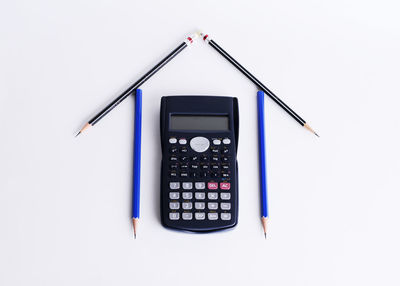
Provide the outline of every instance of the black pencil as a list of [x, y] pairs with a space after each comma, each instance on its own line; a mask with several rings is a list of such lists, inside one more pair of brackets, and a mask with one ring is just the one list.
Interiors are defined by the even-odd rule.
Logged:
[[171, 60], [189, 45], [193, 43], [196, 37], [198, 37], [198, 33], [196, 33], [191, 36], [188, 36], [182, 43], [163, 59], [125, 91], [120, 95], [116, 98], [102, 110], [86, 123], [83, 127], [76, 135], [77, 136], [90, 127], [95, 125], [99, 121], [108, 113], [118, 105], [129, 96], [132, 92], [138, 88], [158, 71]]
[[204, 41], [206, 42], [212, 47], [227, 60], [249, 79], [260, 89], [272, 99], [276, 103], [282, 108], [302, 126], [313, 133], [319, 137], [319, 135], [308, 125], [304, 119], [303, 119], [271, 91], [262, 83], [246, 69], [231, 56], [223, 49], [213, 40], [207, 34], [201, 33]]

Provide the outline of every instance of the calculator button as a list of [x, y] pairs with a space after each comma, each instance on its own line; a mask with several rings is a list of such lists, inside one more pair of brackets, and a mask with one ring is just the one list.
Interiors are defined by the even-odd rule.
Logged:
[[192, 213], [184, 213], [186, 212], [182, 213], [182, 219], [185, 220], [192, 220]]
[[190, 175], [192, 178], [197, 178], [201, 175], [197, 172], [191, 172]]
[[182, 198], [185, 200], [191, 200], [193, 196], [194, 195], [190, 192], [183, 192], [182, 194]]
[[182, 188], [185, 190], [191, 190], [193, 187], [193, 183], [191, 182], [183, 182], [182, 184]]
[[208, 192], [208, 199], [213, 200], [219, 199], [218, 198], [218, 194], [214, 192], [210, 192], [209, 194]]
[[229, 157], [228, 157], [225, 156], [220, 159], [224, 162], [229, 162]]
[[190, 140], [190, 147], [196, 152], [200, 153], [204, 152], [209, 148], [210, 144], [209, 140], [207, 138], [200, 136], [199, 137], [195, 137]]
[[228, 154], [229, 153], [229, 149], [228, 148], [224, 148], [223, 150], [223, 154]]
[[186, 156], [181, 156], [180, 159], [181, 162], [186, 162], [190, 159]]
[[209, 175], [208, 174], [207, 172], [200, 172], [200, 177], [205, 178]]
[[179, 140], [179, 144], [183, 145], [187, 144], [187, 140], [184, 138], [180, 139]]
[[211, 177], [215, 178], [219, 177], [219, 174], [216, 172], [212, 172], [211, 175]]
[[184, 202], [183, 204], [182, 202], [182, 207], [184, 210], [188, 210], [192, 209], [192, 203], [190, 202]]
[[178, 164], [170, 164], [170, 169], [177, 169], [178, 168]]
[[221, 174], [223, 178], [229, 178], [230, 177], [229, 173], [223, 173]]
[[178, 149], [176, 147], [172, 147], [169, 149], [170, 153], [177, 153]]
[[201, 210], [205, 209], [205, 203], [203, 202], [195, 202], [195, 209]]
[[192, 164], [191, 163], [190, 168], [195, 170], [199, 168], [199, 165], [197, 164]]
[[221, 195], [220, 195], [222, 200], [230, 200], [231, 196], [231, 194], [229, 193], [221, 193]]
[[214, 139], [213, 142], [214, 145], [220, 145], [221, 144], [221, 140], [217, 139]]
[[175, 172], [170, 172], [169, 175], [171, 178], [176, 178], [177, 177], [177, 173]]
[[208, 182], [208, 185], [207, 186], [209, 190], [214, 190], [218, 189], [218, 183], [214, 182]]
[[175, 200], [179, 199], [179, 192], [170, 192], [169, 194], [169, 198], [173, 200]]
[[209, 165], [207, 164], [203, 164], [202, 166], [201, 164], [201, 169], [206, 170], [210, 169], [209, 168]]
[[204, 220], [205, 218], [205, 213], [203, 212], [197, 212], [199, 213], [195, 213], [195, 219], [198, 220]]
[[177, 139], [175, 137], [171, 137], [169, 140], [169, 143], [172, 144], [176, 144], [177, 143]]
[[219, 162], [219, 160], [220, 160], [218, 156], [212, 156], [212, 162]]
[[206, 162], [208, 161], [208, 157], [206, 156], [201, 156], [201, 161]]
[[212, 149], [211, 147], [211, 152], [214, 154], [218, 154], [219, 153], [219, 149], [215, 147], [213, 147]]
[[188, 164], [181, 164], [180, 167], [181, 170], [187, 170], [188, 168]]
[[228, 138], [224, 138], [222, 142], [224, 143], [222, 144], [229, 145], [231, 142], [232, 141]]
[[178, 213], [169, 213], [169, 219], [172, 220], [179, 220], [180, 214]]
[[188, 177], [188, 173], [186, 172], [181, 172], [180, 174], [180, 178], [181, 177], [185, 178]]
[[178, 182], [171, 182], [170, 181], [169, 186], [171, 190], [179, 189], [180, 187], [180, 183]]
[[223, 170], [229, 170], [229, 164], [225, 163], [227, 164], [223, 164], [222, 167]]
[[197, 182], [195, 183], [195, 187], [198, 191], [199, 190], [205, 189], [205, 182]]
[[211, 165], [212, 170], [219, 170], [219, 165], [215, 164]]
[[208, 209], [213, 210], [219, 209], [218, 208], [218, 203], [214, 202], [209, 202], [208, 205]]
[[205, 193], [203, 192], [196, 192], [195, 194], [195, 198], [198, 200], [204, 200], [205, 198]]
[[170, 161], [178, 161], [178, 158], [175, 156], [171, 156], [170, 159]]
[[221, 182], [220, 185], [220, 189], [223, 190], [230, 190], [230, 183]]
[[221, 203], [220, 206], [222, 210], [230, 210], [231, 208], [231, 204], [229, 203]]
[[193, 156], [189, 159], [191, 159], [191, 161], [198, 161], [199, 159], [199, 157], [197, 156]]
[[231, 213], [221, 213], [221, 220], [231, 220]]
[[180, 205], [179, 202], [170, 202], [169, 204], [169, 208], [174, 210], [179, 209]]
[[218, 213], [208, 213], [208, 219], [211, 220], [217, 220], [218, 218]]
[[188, 151], [189, 150], [185, 147], [181, 147], [183, 148], [180, 148], [180, 153], [187, 153]]

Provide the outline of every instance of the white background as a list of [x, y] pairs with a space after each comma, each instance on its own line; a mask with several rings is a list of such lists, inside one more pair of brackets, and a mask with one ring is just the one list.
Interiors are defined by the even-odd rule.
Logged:
[[[208, 1], [41, 1], [0, 1], [0, 285], [358, 285], [399, 285], [400, 232], [399, 145], [400, 4], [396, 1]], [[174, 232], [161, 227], [159, 212], [159, 169], [161, 156], [159, 140], [159, 108], [161, 96], [178, 94], [232, 95], [239, 98], [241, 128], [238, 157], [240, 174], [240, 205], [239, 224], [234, 230], [202, 235]], [[257, 142], [256, 87], [202, 41], [183, 52], [144, 85], [141, 218], [138, 239], [133, 241], [130, 216], [131, 202], [133, 132], [133, 98], [129, 98], [84, 135], [74, 139], [74, 134], [90, 118], [180, 43], [184, 37], [198, 29], [204, 30], [304, 118], [322, 136], [318, 139], [299, 125], [270, 100], [266, 100], [267, 123], [268, 174], [270, 217], [268, 239], [264, 241], [259, 215], [259, 198]]]

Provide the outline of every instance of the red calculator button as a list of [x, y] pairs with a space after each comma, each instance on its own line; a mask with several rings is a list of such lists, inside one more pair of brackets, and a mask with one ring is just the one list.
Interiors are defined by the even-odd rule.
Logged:
[[223, 190], [230, 190], [230, 183], [220, 183], [220, 189]]
[[214, 182], [208, 182], [208, 189], [213, 190], [214, 190], [218, 189], [218, 183]]

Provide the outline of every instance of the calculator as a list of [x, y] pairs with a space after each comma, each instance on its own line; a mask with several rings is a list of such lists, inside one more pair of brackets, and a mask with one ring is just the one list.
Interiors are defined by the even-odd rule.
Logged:
[[238, 216], [238, 166], [236, 156], [237, 152], [239, 123], [238, 100], [234, 97], [208, 96], [166, 96], [161, 98], [160, 126], [162, 153], [161, 182], [161, 221], [165, 227], [179, 230], [195, 232], [207, 232], [221, 230], [233, 227], [237, 224]]

